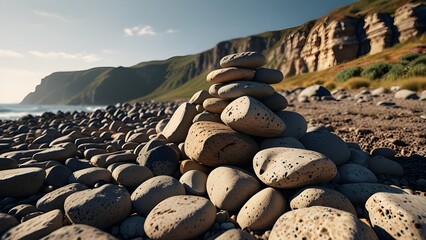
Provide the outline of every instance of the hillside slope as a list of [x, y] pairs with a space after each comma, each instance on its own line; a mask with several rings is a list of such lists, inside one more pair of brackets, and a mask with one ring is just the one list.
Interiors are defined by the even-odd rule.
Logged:
[[321, 18], [293, 28], [269, 32], [242, 38], [221, 42], [211, 49], [198, 54], [174, 57], [163, 61], [156, 61], [141, 63], [131, 67], [105, 68], [99, 68], [77, 72], [54, 73], [43, 79], [35, 91], [24, 98], [23, 103], [55, 104], [59, 103], [72, 104], [113, 104], [117, 102], [134, 101], [139, 101], [151, 99], [170, 99], [189, 96], [195, 91], [208, 88], [205, 77], [209, 71], [219, 67], [219, 60], [224, 56], [231, 53], [246, 51], [255, 51], [262, 52], [268, 59], [268, 67], [279, 69], [288, 77], [319, 71], [368, 55], [379, 53], [386, 49], [415, 36], [419, 36], [425, 32], [426, 26], [426, 6], [422, 1], [410, 0], [362, 0], [351, 5], [337, 9]]

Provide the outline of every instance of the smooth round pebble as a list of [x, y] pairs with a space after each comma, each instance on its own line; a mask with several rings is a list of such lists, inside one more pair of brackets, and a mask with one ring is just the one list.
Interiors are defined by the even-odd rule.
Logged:
[[206, 78], [208, 83], [223, 83], [238, 80], [250, 80], [254, 78], [255, 72], [254, 70], [244, 68], [228, 67], [229, 68], [224, 68], [211, 71], [207, 76]]
[[9, 169], [0, 171], [0, 198], [5, 197], [23, 197], [32, 195], [38, 192], [42, 185], [46, 175], [45, 170], [41, 168], [31, 167], [25, 167], [27, 168]]
[[343, 165], [338, 168], [338, 171], [341, 177], [340, 179], [340, 183], [358, 183], [362, 182], [373, 183], [377, 183], [378, 181], [376, 175], [367, 168], [357, 164], [352, 164], [348, 163]]
[[248, 199], [260, 190], [260, 184], [256, 178], [245, 171], [236, 167], [227, 166], [216, 167], [208, 176], [206, 186], [208, 195], [213, 204], [220, 209], [230, 211], [238, 211]]
[[71, 176], [70, 174], [69, 181], [71, 183], [81, 183], [86, 185], [90, 187], [92, 187], [98, 182], [102, 180], [108, 183], [112, 181], [112, 176], [111, 172], [104, 168], [98, 167], [90, 167], [92, 168], [87, 168], [73, 172]]
[[266, 58], [260, 53], [256, 52], [241, 52], [239, 53], [231, 54], [224, 57], [220, 60], [220, 63], [221, 67], [239, 67], [252, 68], [254, 69], [262, 66], [267, 63], [266, 62]]
[[112, 173], [112, 177], [120, 184], [126, 187], [128, 187], [133, 188], [138, 186], [145, 181], [155, 176], [154, 175], [148, 168], [134, 164], [128, 163], [126, 164], [122, 164], [115, 168]]
[[256, 231], [271, 229], [277, 219], [285, 212], [286, 208], [286, 201], [282, 194], [276, 190], [272, 188], [268, 187], [260, 191], [251, 197], [244, 205], [239, 212], [237, 216], [237, 221], [240, 227], [243, 229], [247, 228], [251, 230]]
[[213, 239], [218, 240], [256, 240], [257, 238], [247, 232], [244, 231], [239, 229], [229, 229]]
[[299, 139], [299, 140], [305, 147], [307, 149], [321, 153], [326, 156], [331, 160], [338, 166], [343, 164], [347, 162], [350, 158], [350, 152], [349, 148], [345, 142], [338, 136], [334, 134], [327, 131], [312, 131], [314, 132], [309, 132]]
[[143, 227], [145, 222], [145, 218], [137, 215], [132, 215], [125, 219], [120, 225], [120, 236], [124, 239], [133, 239], [139, 237], [143, 237], [145, 236], [145, 232]]
[[268, 84], [274, 84], [278, 83], [282, 81], [284, 77], [282, 72], [280, 70], [265, 68], [257, 68], [255, 71], [255, 75], [253, 79], [251, 80]]
[[307, 123], [305, 118], [300, 114], [296, 112], [290, 111], [278, 111], [274, 113], [283, 121], [286, 126], [286, 128], [282, 134], [283, 137], [292, 137], [298, 139], [299, 139], [306, 134], [307, 128]]
[[259, 146], [261, 150], [269, 148], [278, 147], [296, 148], [301, 149], [305, 149], [305, 148], [302, 143], [295, 138], [293, 137], [280, 137], [278, 138], [266, 138], [261, 141], [259, 145]]
[[244, 96], [249, 96], [258, 99], [262, 99], [271, 96], [275, 91], [270, 85], [262, 83], [249, 81], [236, 81], [222, 84], [219, 89], [217, 93], [220, 98], [225, 99], [235, 99]]
[[143, 216], [147, 216], [150, 211], [159, 203], [165, 199], [177, 195], [185, 195], [185, 188], [179, 181], [172, 177], [168, 176], [156, 176], [147, 180], [137, 187], [131, 195], [132, 205], [134, 209], [139, 215]]
[[206, 194], [206, 190], [207, 174], [201, 171], [197, 170], [190, 170], [182, 175], [179, 181], [180, 181], [185, 188], [187, 194], [194, 195], [202, 196]]

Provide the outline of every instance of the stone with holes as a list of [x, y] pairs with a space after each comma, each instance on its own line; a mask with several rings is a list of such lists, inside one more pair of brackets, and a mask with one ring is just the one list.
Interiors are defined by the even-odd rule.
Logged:
[[63, 226], [63, 213], [59, 210], [53, 210], [43, 214], [26, 221], [10, 229], [2, 235], [2, 240], [23, 239], [39, 239], [47, 235]]
[[189, 239], [198, 237], [208, 230], [215, 221], [216, 213], [216, 209], [212, 203], [208, 199], [201, 197], [187, 195], [189, 196], [173, 196], [161, 202], [150, 212], [145, 221], [144, 228], [147, 235], [150, 239]]
[[290, 206], [293, 210], [315, 206], [320, 206], [329, 207], [345, 211], [351, 213], [355, 215], [357, 214], [355, 208], [351, 203], [348, 198], [339, 192], [335, 190], [328, 188], [315, 186], [304, 188], [295, 193], [290, 202]]
[[279, 218], [273, 227], [269, 238], [270, 240], [287, 239], [366, 239], [373, 240], [378, 239], [374, 231], [366, 224], [360, 220], [353, 214], [333, 208], [318, 206], [313, 206], [315, 207], [304, 208], [287, 212]]
[[202, 122], [195, 122], [191, 127], [188, 135], [185, 141], [185, 152], [188, 157], [205, 165], [213, 167], [230, 164], [233, 165], [245, 165], [249, 163], [258, 150], [258, 147], [255, 141], [250, 137], [235, 131], [223, 124], [212, 122]]
[[247, 96], [243, 96], [230, 103], [223, 111], [221, 115], [221, 120], [230, 127], [235, 130], [249, 135], [265, 137], [275, 137], [282, 134], [286, 127], [282, 120], [263, 104], [254, 98]]
[[66, 198], [64, 205], [66, 215], [71, 222], [75, 224], [85, 224], [96, 227], [101, 229], [105, 229], [119, 223], [129, 215], [131, 210], [131, 201], [130, 196], [126, 189], [123, 187], [111, 184], [106, 184], [98, 188], [81, 191], [75, 193]]
[[368, 212], [372, 226], [381, 239], [423, 239], [426, 235], [426, 199], [424, 196], [401, 194], [397, 194], [380, 192], [371, 196], [367, 201], [365, 206]]
[[268, 186], [287, 189], [300, 187], [313, 184], [318, 184], [327, 182], [334, 178], [337, 173], [337, 169], [334, 163], [325, 156], [317, 152], [303, 149], [288, 148], [282, 147], [276, 147], [263, 150], [258, 152], [253, 159], [253, 167], [256, 174], [259, 179]]

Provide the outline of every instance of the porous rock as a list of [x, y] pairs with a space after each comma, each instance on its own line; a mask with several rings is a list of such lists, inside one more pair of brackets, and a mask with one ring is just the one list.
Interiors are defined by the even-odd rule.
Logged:
[[2, 235], [2, 240], [23, 239], [39, 239], [47, 235], [63, 226], [63, 213], [59, 210], [53, 210], [43, 214], [26, 221], [10, 229]]
[[215, 167], [228, 164], [237, 165], [245, 165], [250, 162], [258, 150], [258, 146], [252, 138], [248, 136], [235, 131], [223, 124], [212, 122], [196, 122], [191, 127], [188, 135], [185, 141], [185, 154], [191, 159], [199, 162], [207, 166]]
[[250, 135], [265, 137], [274, 137], [279, 136], [282, 134], [286, 127], [282, 120], [263, 104], [254, 98], [247, 96], [243, 96], [233, 101], [225, 108], [221, 114], [221, 120], [228, 126], [237, 131]]
[[270, 240], [287, 239], [365, 239], [369, 239], [373, 240], [378, 239], [374, 231], [367, 225], [352, 214], [347, 212], [332, 208], [320, 206], [315, 206], [291, 211], [284, 214], [278, 219], [273, 227], [269, 237]]
[[98, 188], [80, 191], [73, 194], [66, 198], [64, 205], [66, 215], [71, 222], [75, 224], [85, 224], [96, 227], [101, 229], [105, 229], [120, 222], [130, 214], [131, 208], [131, 200], [129, 194], [125, 188], [111, 184], [106, 184]]
[[380, 192], [371, 196], [367, 201], [365, 206], [368, 212], [372, 226], [381, 239], [423, 239], [426, 235], [426, 198], [423, 196]]
[[329, 188], [317, 186], [313, 186], [311, 187], [306, 187], [302, 189], [295, 193], [290, 202], [290, 206], [293, 210], [315, 206], [321, 206], [333, 208], [337, 209], [351, 213], [355, 215], [357, 214], [355, 208], [346, 196], [335, 190]]
[[334, 178], [337, 172], [337, 169], [334, 163], [325, 156], [317, 152], [303, 149], [288, 148], [282, 147], [276, 147], [274, 148], [269, 148], [258, 152], [253, 159], [253, 167], [256, 174], [259, 179], [268, 186], [280, 188], [295, 188], [313, 184], [325, 183]]
[[208, 199], [201, 197], [187, 195], [189, 196], [173, 196], [159, 203], [148, 215], [144, 224], [144, 229], [147, 235], [151, 239], [190, 239], [198, 236], [204, 233], [214, 223], [216, 214], [216, 209], [212, 203]]

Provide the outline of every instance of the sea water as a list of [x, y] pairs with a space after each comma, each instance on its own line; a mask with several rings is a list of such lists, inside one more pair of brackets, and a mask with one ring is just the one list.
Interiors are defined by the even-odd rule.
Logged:
[[56, 113], [59, 111], [66, 112], [72, 112], [76, 111], [81, 112], [81, 111], [90, 112], [94, 111], [97, 109], [105, 109], [107, 106], [83, 105], [42, 105], [20, 104], [0, 104], [0, 120], [15, 120], [29, 114], [36, 116], [41, 115], [45, 112], [49, 112]]

